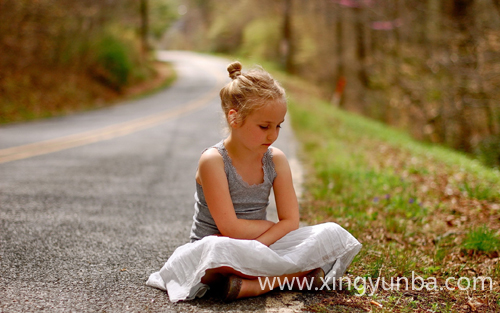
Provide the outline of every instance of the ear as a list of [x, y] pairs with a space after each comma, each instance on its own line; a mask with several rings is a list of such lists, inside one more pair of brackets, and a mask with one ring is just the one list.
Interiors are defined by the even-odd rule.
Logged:
[[234, 128], [238, 126], [237, 119], [238, 121], [238, 112], [234, 109], [230, 109], [227, 115], [229, 125]]

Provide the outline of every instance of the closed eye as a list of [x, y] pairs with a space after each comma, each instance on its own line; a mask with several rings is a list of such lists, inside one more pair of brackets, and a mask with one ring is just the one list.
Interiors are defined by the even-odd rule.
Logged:
[[[270, 129], [269, 128], [270, 126], [259, 125], [260, 128], [264, 130]], [[281, 124], [280, 124], [275, 127], [280, 129], [281, 128]]]

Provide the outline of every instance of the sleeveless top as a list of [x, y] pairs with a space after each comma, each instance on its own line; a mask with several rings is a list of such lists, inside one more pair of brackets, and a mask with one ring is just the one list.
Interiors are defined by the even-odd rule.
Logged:
[[[237, 218], [251, 220], [266, 220], [266, 210], [269, 203], [270, 190], [277, 175], [272, 158], [272, 151], [270, 147], [262, 157], [262, 166], [264, 174], [264, 180], [261, 184], [250, 185], [242, 179], [242, 178], [237, 172], [222, 141], [221, 141], [210, 148], [216, 148], [222, 157], [224, 164], [224, 168], [228, 182], [230, 194]], [[212, 235], [220, 233], [211, 215], [206, 202], [202, 186], [196, 182], [195, 203], [194, 207], [195, 211], [190, 236], [191, 243], [206, 236]], [[203, 152], [209, 149], [208, 147]]]

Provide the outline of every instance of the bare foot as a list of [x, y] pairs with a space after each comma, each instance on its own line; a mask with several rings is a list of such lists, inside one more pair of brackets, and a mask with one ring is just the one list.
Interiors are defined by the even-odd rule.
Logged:
[[259, 296], [268, 292], [271, 290], [268, 285], [264, 286], [264, 288], [262, 288], [260, 282], [259, 284], [259, 279], [242, 279], [242, 284], [240, 292], [238, 295], [237, 299], [243, 298]]

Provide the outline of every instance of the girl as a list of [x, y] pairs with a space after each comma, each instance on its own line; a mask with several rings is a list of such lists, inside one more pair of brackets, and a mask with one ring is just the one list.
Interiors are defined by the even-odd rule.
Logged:
[[[228, 137], [202, 153], [196, 175], [195, 212], [190, 236], [191, 242], [176, 249], [161, 270], [151, 275], [147, 284], [168, 291], [170, 301], [187, 300], [203, 296], [208, 288], [215, 288], [225, 301], [261, 295], [287, 282], [291, 288], [317, 290], [341, 276], [361, 248], [361, 243], [335, 222], [299, 228], [299, 206], [293, 186], [290, 168], [283, 152], [271, 145], [277, 138], [287, 110], [284, 90], [267, 72], [258, 69], [242, 74], [240, 62], [234, 62], [227, 67], [232, 82], [223, 87], [220, 93], [222, 107], [230, 130]], [[279, 219], [277, 223], [266, 220], [266, 210], [271, 188], [274, 192]]]

